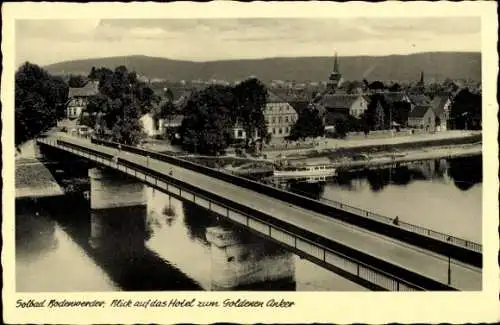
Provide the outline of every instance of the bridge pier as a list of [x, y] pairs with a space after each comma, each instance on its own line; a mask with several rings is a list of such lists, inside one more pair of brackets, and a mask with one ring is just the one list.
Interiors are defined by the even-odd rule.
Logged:
[[[107, 169], [97, 168], [93, 168], [88, 171], [90, 182], [90, 194], [91, 222], [89, 243], [91, 247], [96, 248], [105, 243], [112, 242], [118, 242], [122, 244], [135, 246], [139, 243], [139, 247], [143, 245], [143, 241], [146, 237], [147, 201], [144, 185], [122, 174]], [[142, 243], [137, 242], [139, 239]]]
[[237, 231], [217, 226], [206, 229], [206, 238], [210, 244], [211, 254], [211, 258], [212, 290], [226, 290], [251, 287], [254, 284], [270, 283], [283, 282], [295, 286], [294, 273], [295, 275], [295, 268], [293, 254], [280, 248], [274, 244], [251, 235], [247, 240]]

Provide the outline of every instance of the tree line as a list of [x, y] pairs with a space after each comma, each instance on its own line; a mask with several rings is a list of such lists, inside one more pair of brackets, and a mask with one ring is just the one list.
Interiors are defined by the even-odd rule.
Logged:
[[266, 136], [267, 129], [264, 115], [264, 111], [267, 100], [267, 90], [264, 84], [256, 78], [250, 78], [233, 86], [213, 85], [199, 91], [193, 91], [184, 109], [184, 118], [180, 128], [181, 144], [184, 149], [190, 152], [209, 154], [215, 154], [219, 153], [229, 146], [233, 140], [233, 127], [239, 125], [245, 132], [247, 136], [244, 145], [247, 147], [255, 134], [261, 137]]
[[[146, 84], [137, 78], [137, 74], [123, 66], [117, 67], [113, 70], [106, 68], [92, 68], [88, 76], [69, 76], [67, 83], [60, 77], [52, 76], [39, 66], [27, 62], [16, 71], [15, 101], [16, 131], [16, 146], [34, 137], [56, 125], [58, 120], [65, 118], [69, 87], [82, 87], [89, 81], [98, 81], [98, 94], [89, 97], [86, 108], [79, 119], [80, 123], [95, 128], [95, 136], [131, 145], [138, 144], [145, 136], [139, 117], [149, 112], [156, 119], [167, 119], [178, 113], [182, 113], [185, 117], [180, 128], [181, 144], [188, 151], [203, 153], [218, 153], [231, 143], [233, 127], [238, 123], [248, 135], [258, 134], [262, 136], [266, 136], [266, 126], [263, 112], [267, 99], [267, 90], [264, 84], [256, 78], [250, 78], [233, 86], [212, 85], [202, 90], [194, 91], [181, 112], [173, 105], [173, 94], [168, 91], [161, 98]], [[244, 144], [249, 145], [249, 137]]]
[[23, 143], [36, 137], [43, 132], [56, 125], [58, 119], [65, 117], [65, 104], [68, 94], [68, 87], [62, 78], [50, 75], [47, 71], [32, 63], [26, 62], [16, 71], [15, 78], [15, 143], [16, 149]]

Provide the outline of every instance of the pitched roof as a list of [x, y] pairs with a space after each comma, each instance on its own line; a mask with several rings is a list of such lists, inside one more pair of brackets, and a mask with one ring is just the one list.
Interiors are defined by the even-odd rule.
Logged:
[[99, 91], [98, 88], [98, 83], [95, 83], [91, 81], [89, 81], [84, 87], [76, 88], [69, 88], [69, 92], [68, 96], [69, 98], [76, 97], [86, 97], [93, 96], [97, 95]]
[[187, 104], [193, 93], [192, 91], [185, 91], [178, 99], [174, 100], [174, 106], [179, 110], [180, 110], [184, 109]]
[[281, 103], [286, 102], [285, 100], [281, 98], [277, 95], [274, 93], [270, 91], [268, 91], [268, 94], [267, 103]]
[[370, 103], [371, 99], [369, 95], [365, 94], [361, 95], [361, 96], [366, 102]]
[[360, 95], [337, 94], [327, 94], [323, 96], [321, 100], [321, 104], [326, 108], [338, 108], [349, 109], [352, 105], [360, 96]]
[[402, 102], [404, 98], [407, 95], [403, 92], [385, 92], [383, 94], [388, 102]]
[[420, 106], [416, 106], [411, 112], [410, 110], [409, 117], [412, 118], [423, 118], [427, 112], [431, 107], [432, 106], [426, 105], [422, 105]]
[[419, 106], [426, 105], [430, 104], [430, 101], [428, 97], [422, 94], [412, 94], [408, 96], [410, 100], [414, 105]]
[[432, 100], [431, 105], [432, 109], [433, 109], [435, 114], [437, 115], [441, 115], [444, 111], [444, 107], [449, 98], [448, 96], [437, 96]]
[[179, 126], [181, 125], [184, 118], [184, 115], [176, 114], [178, 115], [174, 115], [169, 118], [164, 119], [164, 120], [163, 124], [166, 126]]

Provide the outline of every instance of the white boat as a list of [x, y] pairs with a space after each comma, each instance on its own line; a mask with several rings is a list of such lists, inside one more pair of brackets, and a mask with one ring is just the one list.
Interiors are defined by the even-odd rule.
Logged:
[[328, 178], [332, 177], [337, 175], [336, 169], [330, 165], [322, 164], [316, 165], [312, 165], [303, 164], [299, 165], [283, 165], [275, 167], [273, 174], [274, 178], [304, 180], [309, 182], [324, 181]]

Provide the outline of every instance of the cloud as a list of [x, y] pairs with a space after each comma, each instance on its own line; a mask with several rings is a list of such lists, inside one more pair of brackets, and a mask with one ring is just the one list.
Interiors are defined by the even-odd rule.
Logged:
[[16, 20], [16, 33], [19, 37], [17, 38], [29, 37], [52, 38], [62, 38], [66, 39], [71, 38], [85, 38], [91, 35], [99, 24], [99, 19], [80, 19], [76, 20], [72, 19], [63, 19], [59, 20], [49, 19], [42, 20], [30, 19]]
[[137, 54], [201, 61], [206, 60], [285, 56], [315, 56], [332, 55], [335, 50], [341, 55], [372, 55], [399, 54], [420, 51], [480, 51], [480, 19], [472, 17], [438, 17], [434, 18], [327, 18], [315, 19], [311, 18], [227, 19], [120, 19], [86, 20], [82, 19], [64, 20], [17, 20], [16, 25], [16, 61], [27, 59], [40, 65], [59, 61], [92, 57]]

